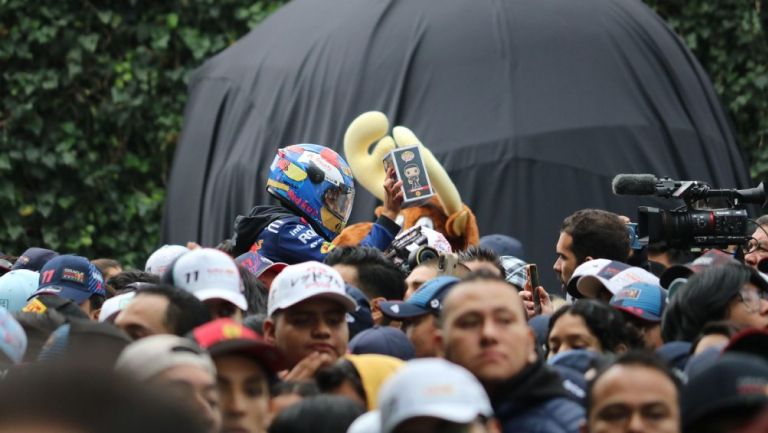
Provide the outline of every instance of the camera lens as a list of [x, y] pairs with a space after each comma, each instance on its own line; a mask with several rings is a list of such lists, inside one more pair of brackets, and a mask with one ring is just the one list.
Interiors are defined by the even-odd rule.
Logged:
[[437, 258], [439, 255], [436, 249], [432, 247], [426, 246], [422, 246], [417, 250], [416, 257], [417, 265], [433, 259]]

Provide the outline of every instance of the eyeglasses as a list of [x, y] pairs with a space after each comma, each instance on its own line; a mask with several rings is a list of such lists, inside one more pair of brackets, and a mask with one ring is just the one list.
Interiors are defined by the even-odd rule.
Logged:
[[768, 292], [755, 290], [747, 288], [742, 288], [739, 293], [739, 297], [744, 304], [747, 310], [751, 313], [755, 313], [761, 311], [761, 300], [768, 300]]
[[768, 253], [768, 249], [761, 242], [754, 238], [750, 238], [746, 245], [744, 245], [743, 249], [745, 254], [749, 254], [753, 253], [762, 252]]

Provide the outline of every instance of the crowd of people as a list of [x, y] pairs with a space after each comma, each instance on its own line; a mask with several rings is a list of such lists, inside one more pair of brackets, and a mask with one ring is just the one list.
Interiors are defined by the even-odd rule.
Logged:
[[280, 205], [260, 205], [235, 221], [233, 237], [215, 246], [165, 245], [148, 255], [143, 269], [124, 269], [116, 259], [94, 259], [36, 246], [0, 261], [0, 431], [49, 432], [351, 433], [502, 432], [554, 433], [643, 432], [747, 433], [768, 431], [768, 278], [760, 270], [768, 257], [768, 217], [760, 217], [747, 244], [695, 252], [633, 242], [629, 219], [602, 209], [581, 209], [564, 218], [551, 265], [562, 287], [541, 288], [518, 240], [503, 234], [487, 235], [462, 252], [439, 248], [427, 259], [396, 262], [386, 252], [402, 230], [396, 221], [403, 201], [402, 184], [388, 172], [383, 211], [359, 246], [335, 246], [333, 240], [345, 226], [355, 197], [352, 174], [341, 155], [319, 145], [295, 145], [278, 150], [266, 186]]

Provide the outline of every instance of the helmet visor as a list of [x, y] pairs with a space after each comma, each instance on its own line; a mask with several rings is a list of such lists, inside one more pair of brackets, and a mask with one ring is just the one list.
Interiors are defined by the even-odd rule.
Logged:
[[324, 203], [326, 208], [330, 211], [344, 223], [348, 220], [353, 205], [355, 192], [354, 189], [342, 184], [337, 186], [332, 186], [325, 191], [323, 198]]

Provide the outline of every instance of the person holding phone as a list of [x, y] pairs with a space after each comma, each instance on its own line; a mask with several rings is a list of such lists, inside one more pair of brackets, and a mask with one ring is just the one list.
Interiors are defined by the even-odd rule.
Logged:
[[551, 315], [554, 311], [554, 306], [551, 298], [549, 294], [540, 283], [540, 278], [536, 264], [529, 264], [518, 258], [510, 256], [503, 256], [498, 259], [505, 272], [505, 280], [516, 287], [523, 302], [526, 312], [528, 320], [539, 315]]

